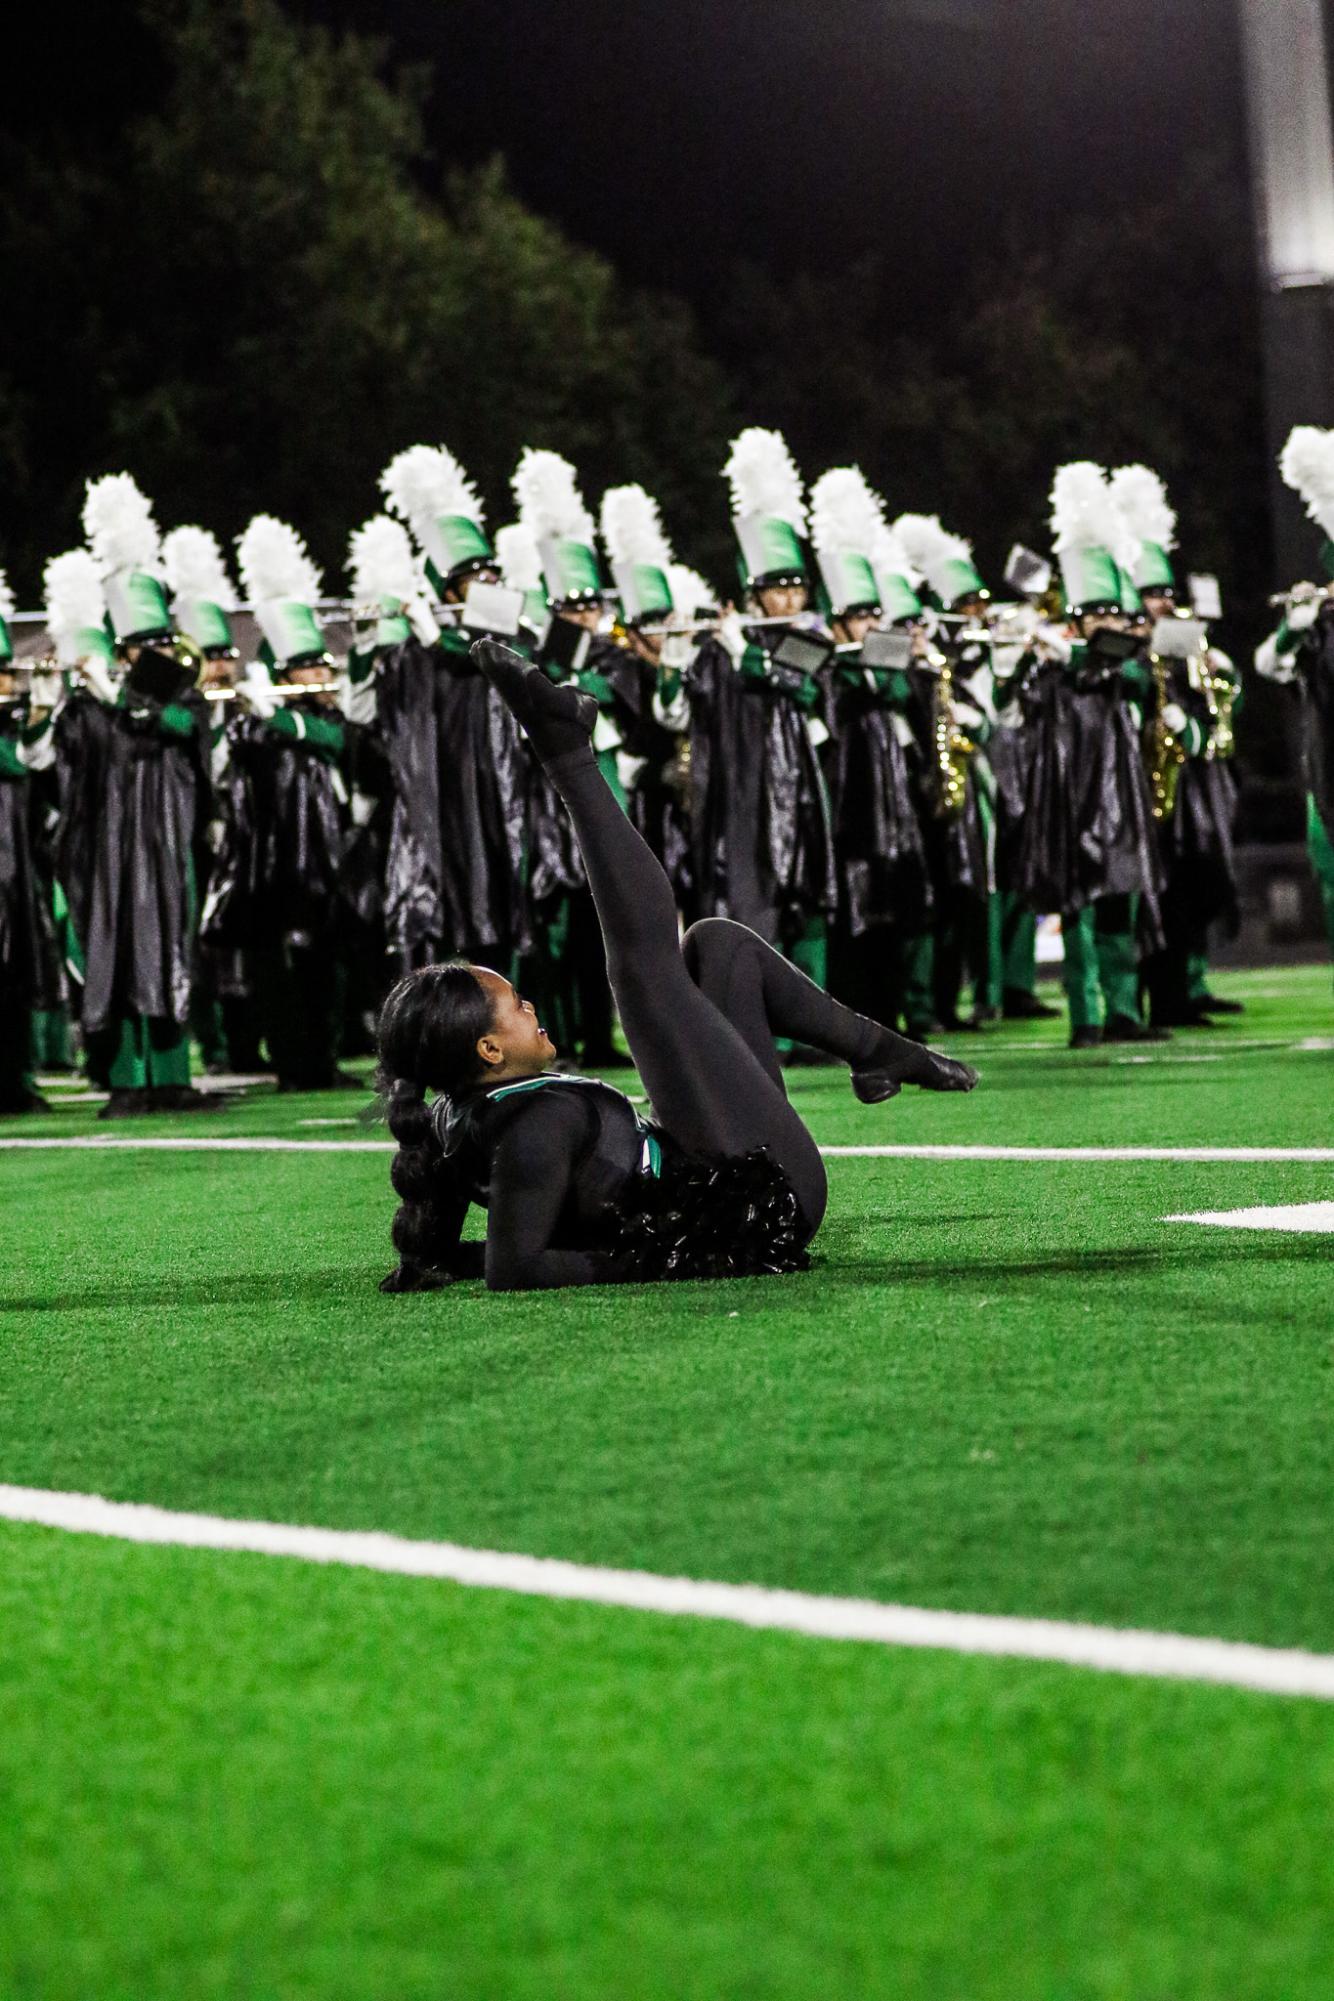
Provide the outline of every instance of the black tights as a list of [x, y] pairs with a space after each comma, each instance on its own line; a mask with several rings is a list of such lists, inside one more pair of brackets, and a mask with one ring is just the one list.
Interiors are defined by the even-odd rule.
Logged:
[[552, 757], [548, 771], [570, 814], [600, 921], [610, 983], [628, 1044], [658, 1120], [677, 1142], [694, 1154], [739, 1154], [765, 1146], [789, 1178], [812, 1236], [823, 1217], [828, 1190], [820, 1152], [785, 1093], [773, 1037], [788, 1035], [838, 1056], [857, 1069], [871, 1067], [902, 1039], [832, 999], [750, 929], [726, 919], [701, 919], [680, 942], [674, 894], [659, 862], [625, 816], [599, 770], [590, 748]]

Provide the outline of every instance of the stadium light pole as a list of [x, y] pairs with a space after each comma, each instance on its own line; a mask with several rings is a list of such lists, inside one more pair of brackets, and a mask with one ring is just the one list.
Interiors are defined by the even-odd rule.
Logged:
[[[1323, 0], [1239, 0], [1260, 277], [1266, 422], [1273, 462], [1294, 422], [1334, 426], [1334, 134], [1331, 127], [1330, 84]], [[1270, 477], [1277, 583], [1293, 582], [1309, 565], [1311, 533], [1299, 503], [1272, 471]]]

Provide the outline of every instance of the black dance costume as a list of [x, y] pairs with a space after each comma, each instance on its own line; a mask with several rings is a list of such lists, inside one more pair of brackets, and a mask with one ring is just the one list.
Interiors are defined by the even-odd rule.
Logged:
[[[569, 686], [561, 688], [499, 643], [481, 640], [474, 649], [478, 662], [519, 717], [574, 826], [603, 933], [608, 973], [624, 1032], [656, 1117], [647, 1122], [623, 1094], [595, 1080], [549, 1073], [436, 1099], [431, 1121], [451, 1184], [434, 1201], [440, 1220], [438, 1270], [454, 1277], [484, 1275], [495, 1290], [663, 1278], [741, 1275], [802, 1269], [827, 1203], [821, 1153], [785, 1093], [773, 1037], [790, 1036], [839, 1056], [853, 1068], [856, 1092], [868, 1103], [891, 1097], [905, 1081], [943, 1089], [971, 1089], [975, 1074], [835, 1002], [752, 931], [727, 919], [703, 919], [680, 940], [674, 896], [662, 867], [618, 806], [594, 759], [590, 738], [594, 704]], [[460, 1243], [457, 1236], [472, 1200], [490, 1208], [486, 1246]]]

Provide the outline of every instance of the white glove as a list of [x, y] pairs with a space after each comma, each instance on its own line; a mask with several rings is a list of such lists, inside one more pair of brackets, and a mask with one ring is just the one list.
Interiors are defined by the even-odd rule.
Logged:
[[1177, 702], [1169, 702], [1162, 708], [1161, 717], [1167, 729], [1175, 736], [1180, 737], [1186, 729], [1189, 720], [1185, 711]]
[[114, 705], [117, 700], [118, 691], [105, 659], [97, 652], [80, 659], [79, 670], [86, 684], [97, 699], [108, 705]]
[[253, 713], [266, 720], [275, 714], [278, 706], [270, 674], [264, 663], [258, 660], [248, 661], [243, 674], [236, 683], [236, 695]]
[[425, 645], [434, 645], [440, 638], [440, 627], [427, 599], [419, 595], [415, 595], [406, 602], [404, 609], [415, 636]]
[[746, 649], [746, 639], [742, 621], [740, 616], [735, 610], [728, 613], [721, 621], [716, 634], [734, 662], [739, 662]]
[[1302, 632], [1311, 628], [1315, 623], [1319, 614], [1320, 604], [1318, 600], [1312, 598], [1302, 600], [1290, 605], [1285, 616], [1285, 623], [1290, 633]]

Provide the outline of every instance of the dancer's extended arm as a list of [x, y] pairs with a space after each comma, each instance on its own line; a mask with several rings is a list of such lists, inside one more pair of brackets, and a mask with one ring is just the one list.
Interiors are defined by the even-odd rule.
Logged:
[[569, 1190], [573, 1167], [587, 1132], [585, 1108], [571, 1095], [554, 1091], [541, 1094], [544, 1102], [528, 1105], [501, 1136], [492, 1157], [485, 1270], [487, 1286], [493, 1290], [546, 1289], [583, 1284], [616, 1282], [630, 1275], [616, 1268], [618, 1261], [609, 1255], [550, 1247]]

